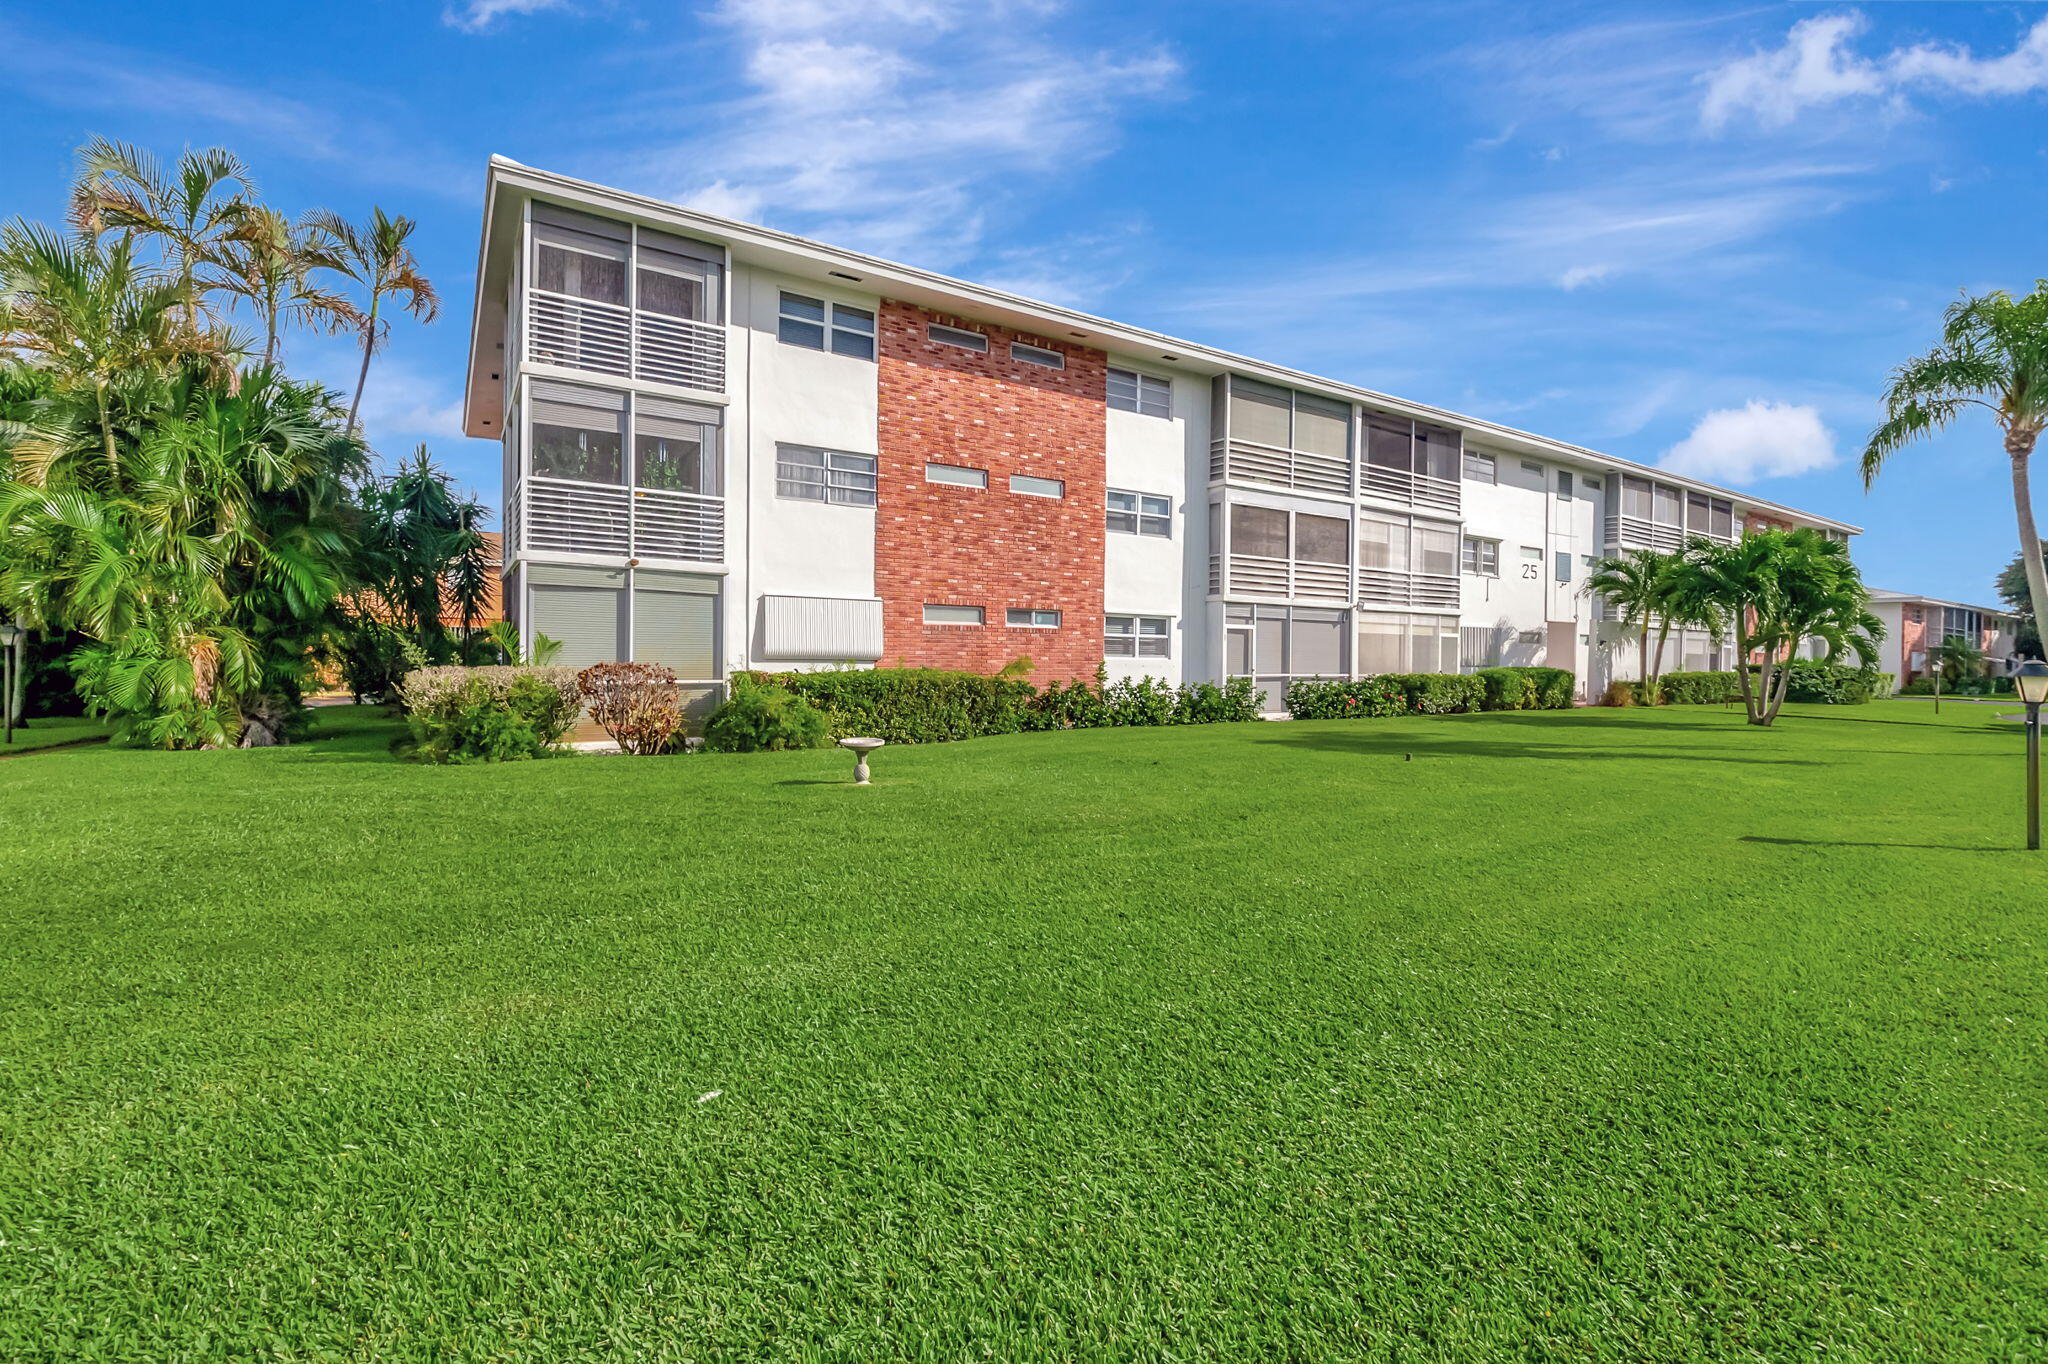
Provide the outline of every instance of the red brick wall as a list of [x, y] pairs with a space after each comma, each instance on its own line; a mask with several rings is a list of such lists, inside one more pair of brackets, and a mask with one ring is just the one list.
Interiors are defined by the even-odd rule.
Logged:
[[1928, 616], [1931, 610], [1937, 612], [1941, 609], [1906, 602], [1901, 608], [1898, 677], [1901, 684], [1925, 672], [1925, 668], [1916, 670], [1913, 666], [1913, 654], [1927, 650]]
[[[885, 300], [879, 314], [879, 436], [876, 586], [884, 605], [884, 666], [902, 664], [992, 672], [1023, 655], [1034, 661], [1034, 681], [1093, 676], [1102, 659], [1106, 410], [1104, 353]], [[981, 606], [985, 622], [981, 627], [923, 625], [925, 603]], [[925, 327], [933, 321], [983, 333], [990, 339], [986, 355], [929, 341]], [[985, 491], [926, 481], [927, 461], [987, 470]], [[1067, 359], [1063, 371], [1015, 361], [1008, 354], [1012, 339], [1061, 351]], [[1059, 609], [1059, 629], [1007, 629], [1004, 613], [1011, 608]], [[1007, 481], [1012, 473], [1064, 480], [1061, 500], [1011, 492]]]

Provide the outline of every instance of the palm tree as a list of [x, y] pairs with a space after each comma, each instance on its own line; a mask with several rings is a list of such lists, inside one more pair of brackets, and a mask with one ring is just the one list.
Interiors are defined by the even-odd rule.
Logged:
[[1964, 680], [1981, 676], [1984, 672], [1985, 655], [1975, 641], [1963, 637], [1945, 638], [1932, 652], [1931, 659], [1952, 691]]
[[1599, 595], [1616, 610], [1624, 627], [1633, 626], [1639, 631], [1639, 680], [1646, 696], [1652, 693], [1649, 654], [1650, 620], [1665, 595], [1668, 571], [1667, 556], [1649, 550], [1635, 549], [1618, 556], [1597, 560], [1581, 591]]
[[153, 237], [162, 244], [165, 261], [182, 294], [181, 320], [188, 330], [197, 329], [208, 283], [199, 275], [240, 221], [255, 187], [243, 162], [221, 147], [183, 153], [168, 174], [154, 155], [128, 144], [96, 137], [79, 152], [79, 175], [72, 192], [71, 220], [82, 233], [94, 239], [107, 232]]
[[2021, 555], [2029, 594], [2038, 621], [2042, 603], [2048, 603], [2048, 578], [2034, 518], [2029, 481], [2029, 458], [2048, 419], [2048, 280], [2038, 280], [2033, 292], [2017, 300], [2004, 291], [1960, 299], [1946, 310], [1941, 343], [1923, 355], [1909, 360], [1894, 370], [1886, 396], [1886, 419], [1871, 433], [1861, 462], [1866, 487], [1873, 483], [1887, 458], [1906, 444], [1945, 428], [1972, 406], [1987, 409], [2002, 430], [2010, 468]]
[[[1687, 600], [1710, 605], [1733, 631], [1737, 655], [1737, 673], [1749, 723], [1768, 727], [1777, 718], [1792, 672], [1785, 666], [1802, 640], [1815, 639], [1826, 645], [1825, 659], [1831, 661], [1853, 650], [1867, 667], [1874, 661], [1884, 627], [1868, 609], [1868, 594], [1844, 544], [1809, 529], [1753, 532], [1730, 544], [1696, 539], [1673, 570], [1678, 592]], [[1758, 659], [1752, 676], [1751, 657]]]
[[290, 322], [332, 332], [357, 328], [363, 321], [350, 299], [313, 283], [314, 271], [340, 269], [339, 261], [324, 247], [325, 236], [304, 219], [296, 226], [274, 209], [254, 205], [243, 209], [233, 229], [211, 257], [220, 270], [214, 288], [251, 304], [262, 321], [264, 332], [263, 364], [274, 365], [281, 323]]
[[[0, 348], [21, 352], [50, 377], [52, 403], [39, 445], [47, 460], [87, 436], [97, 437], [106, 485], [118, 491], [124, 479], [112, 396], [116, 390], [168, 368], [183, 355], [202, 354], [220, 362], [235, 340], [223, 334], [180, 332], [174, 316], [187, 297], [181, 284], [139, 261], [127, 236], [108, 243], [69, 239], [40, 224], [17, 221], [0, 229]], [[62, 412], [62, 399], [89, 395], [93, 410], [89, 421]]]
[[365, 306], [359, 308], [362, 358], [358, 382], [348, 413], [348, 429], [351, 434], [357, 429], [358, 414], [373, 353], [387, 338], [390, 324], [381, 315], [386, 300], [402, 300], [404, 309], [428, 324], [438, 316], [439, 300], [408, 244], [417, 224], [410, 217], [390, 217], [379, 207], [373, 207], [370, 222], [361, 229], [329, 211], [308, 216], [313, 229], [324, 236], [341, 272], [356, 280], [366, 292]]

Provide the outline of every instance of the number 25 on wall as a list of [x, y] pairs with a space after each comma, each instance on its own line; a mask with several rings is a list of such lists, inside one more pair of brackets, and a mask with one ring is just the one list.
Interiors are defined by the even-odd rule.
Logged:
[[1524, 563], [1522, 570], [1521, 578], [1532, 580], [1538, 578], [1540, 566], [1534, 563]]

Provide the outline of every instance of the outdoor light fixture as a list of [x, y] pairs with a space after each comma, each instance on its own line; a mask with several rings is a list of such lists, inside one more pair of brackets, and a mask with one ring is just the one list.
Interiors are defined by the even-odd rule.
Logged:
[[2039, 850], [2041, 846], [2040, 821], [2040, 753], [2041, 707], [2048, 698], [2048, 663], [2031, 659], [2019, 668], [2014, 676], [2015, 690], [2026, 708], [2025, 723], [2027, 743], [2027, 845], [2030, 850]]
[[10, 622], [0, 624], [0, 734], [4, 734], [4, 743], [11, 747], [14, 716], [13, 699], [16, 688], [14, 673], [17, 666], [15, 647], [23, 634], [20, 627]]

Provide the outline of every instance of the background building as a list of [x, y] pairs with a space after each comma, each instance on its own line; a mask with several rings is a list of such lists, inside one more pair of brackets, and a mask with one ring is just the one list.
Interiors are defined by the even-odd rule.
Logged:
[[[1539, 663], [1572, 669], [1590, 695], [1635, 665], [1582, 587], [1595, 557], [1631, 547], [1675, 549], [1691, 534], [1730, 540], [1748, 525], [1807, 525], [1846, 539], [1857, 528], [1553, 440], [855, 253], [494, 159], [490, 168], [465, 417], [468, 434], [504, 439], [506, 608], [522, 629], [564, 641], [566, 663], [638, 658], [712, 685], [735, 668], [894, 664], [991, 669], [1028, 656], [1038, 679], [1148, 674], [1176, 681], [1251, 675], [1278, 705], [1289, 678]], [[1674, 635], [1666, 666], [1704, 669], [1730, 661], [1706, 636]]]
[[1894, 673], [1900, 686], [1932, 672], [1929, 654], [1947, 639], [1960, 639], [1975, 644], [1985, 655], [1987, 671], [2000, 676], [2012, 670], [2017, 621], [2008, 609], [1971, 605], [1893, 591], [1873, 590], [1871, 609], [1887, 627], [1880, 670]]

